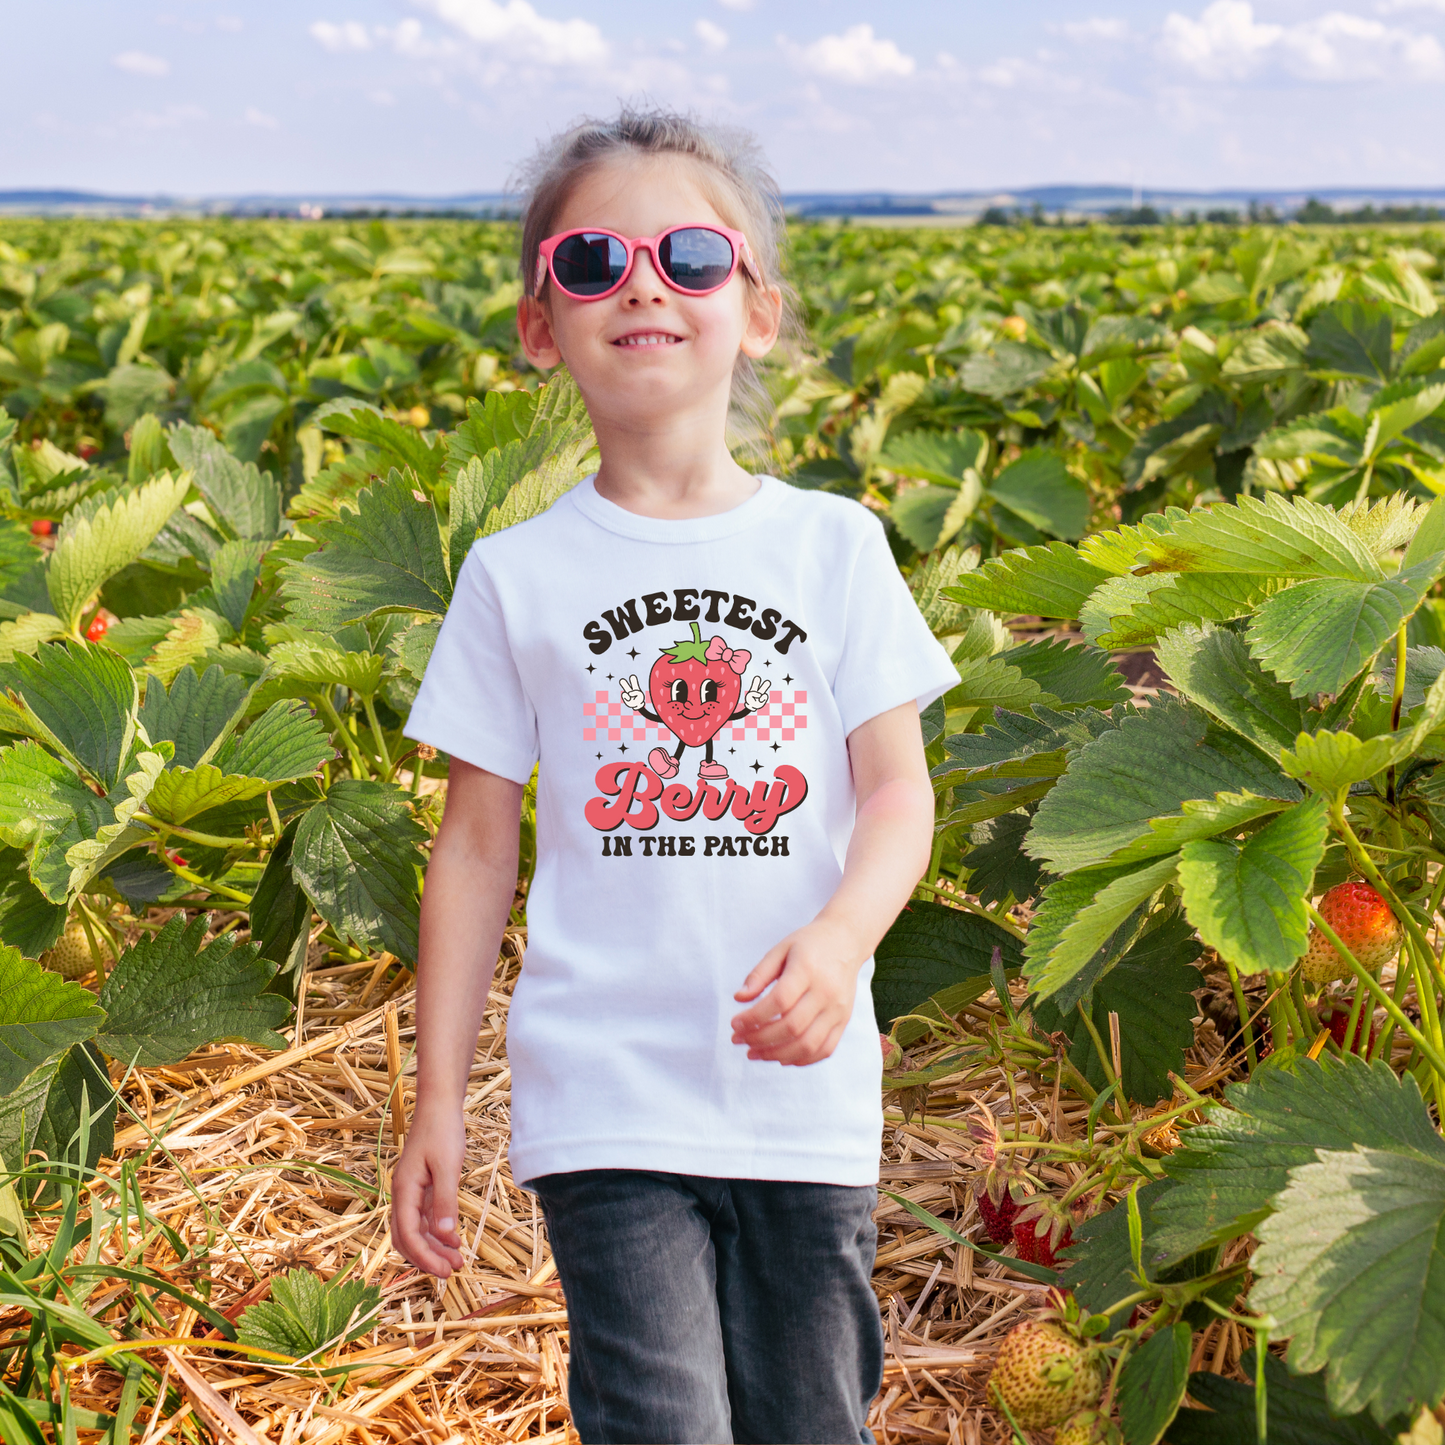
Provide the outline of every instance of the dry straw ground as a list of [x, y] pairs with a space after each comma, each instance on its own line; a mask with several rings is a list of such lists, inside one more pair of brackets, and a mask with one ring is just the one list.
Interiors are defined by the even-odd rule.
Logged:
[[[269, 1057], [238, 1045], [207, 1050], [176, 1067], [141, 1072], [127, 1093], [138, 1120], [117, 1135], [116, 1159], [150, 1154], [139, 1175], [148, 1207], [208, 1260], [211, 1303], [231, 1317], [266, 1295], [277, 1273], [302, 1264], [328, 1277], [343, 1273], [380, 1285], [384, 1303], [376, 1328], [329, 1359], [357, 1367], [333, 1377], [246, 1363], [208, 1343], [193, 1310], [172, 1308], [168, 1333], [191, 1341], [162, 1355], [176, 1395], [144, 1421], [143, 1445], [183, 1439], [255, 1442], [556, 1441], [572, 1440], [566, 1403], [567, 1314], [533, 1199], [512, 1181], [506, 1162], [510, 1076], [505, 1051], [506, 1007], [523, 959], [524, 937], [508, 933], [471, 1075], [466, 1114], [470, 1152], [460, 1203], [468, 1266], [440, 1290], [390, 1250], [385, 1189], [412, 1097], [411, 976], [388, 959], [315, 968], [293, 1049]], [[878, 1440], [980, 1444], [1007, 1440], [983, 1392], [1002, 1335], [1042, 1303], [1043, 1288], [932, 1233], [884, 1197], [875, 1283], [887, 1340], [886, 1378], [870, 1419]], [[984, 1103], [1006, 1128], [1017, 1114], [1030, 1135], [1078, 1139], [1086, 1105], [1023, 1074], [1010, 1080], [995, 1072], [939, 1079], [909, 1121], [890, 1098], [881, 1161], [881, 1183], [973, 1235], [981, 1226], [973, 1200], [970, 1122]], [[1206, 984], [1196, 1045], [1188, 1054], [1187, 1078], [1203, 1092], [1216, 1092], [1233, 1061], [1213, 1021], [1223, 1000]], [[71, 1382], [72, 1401], [100, 1409], [115, 1405], [122, 1378], [110, 1368], [84, 1366]], [[1240, 1351], [1232, 1327], [1216, 1326], [1199, 1337], [1193, 1367], [1234, 1373]], [[144, 1250], [145, 1265], [195, 1289], [197, 1271], [158, 1236]], [[991, 993], [961, 1016], [966, 1028], [984, 1031], [997, 1003]], [[115, 1261], [142, 1241], [117, 1229], [103, 1256]], [[124, 1286], [93, 1296], [90, 1311], [102, 1316]], [[926, 1066], [931, 1050], [918, 1047], [912, 1063]]]

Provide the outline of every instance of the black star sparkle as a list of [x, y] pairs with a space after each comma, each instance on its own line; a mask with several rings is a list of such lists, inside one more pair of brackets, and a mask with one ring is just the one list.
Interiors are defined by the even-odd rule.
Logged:
[[735, 753], [737, 749], [729, 747], [729, 751], [730, 755]]
[[779, 750], [780, 745], [775, 742], [771, 744], [771, 750], [775, 751]]
[[770, 659], [764, 659], [764, 666], [770, 667], [771, 663]]
[[600, 751], [595, 755], [599, 760], [604, 756]]
[[613, 680], [614, 675], [610, 674], [606, 674], [608, 681]]
[[630, 649], [628, 655], [635, 659], [639, 655], [638, 651], [634, 648], [635, 649]]
[[793, 681], [791, 675], [785, 675], [785, 684], [789, 684]]
[[596, 670], [594, 665], [589, 664], [586, 669], [590, 673], [588, 674], [592, 673]]
[[749, 766], [753, 768], [755, 772], [762, 770], [762, 764], [756, 761]]
[[620, 752], [624, 754], [627, 752], [627, 746], [624, 744], [622, 744], [619, 749]]

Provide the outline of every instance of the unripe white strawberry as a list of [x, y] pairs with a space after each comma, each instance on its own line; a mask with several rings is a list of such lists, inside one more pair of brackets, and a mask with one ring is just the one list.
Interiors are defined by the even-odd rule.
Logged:
[[1091, 1350], [1060, 1326], [1039, 1320], [1016, 1326], [1003, 1341], [988, 1386], [990, 1397], [1004, 1402], [1020, 1427], [1034, 1429], [1058, 1425], [1098, 1400], [1103, 1384]]
[[1075, 1415], [1059, 1428], [1054, 1437], [1054, 1445], [1114, 1445], [1121, 1439], [1117, 1428], [1101, 1412], [1090, 1409]]
[[[1346, 882], [1330, 889], [1319, 903], [1318, 913], [1364, 968], [1373, 972], [1396, 955], [1402, 943], [1402, 929], [1385, 899], [1371, 886], [1362, 882]], [[1301, 962], [1301, 971], [1305, 979], [1316, 985], [1350, 977], [1353, 972], [1338, 952], [1317, 928], [1312, 927], [1306, 952]]]
[[69, 924], [62, 936], [50, 950], [42, 955], [40, 961], [47, 970], [53, 971], [72, 981], [93, 972], [94, 964], [88, 939], [81, 924], [77, 921]]

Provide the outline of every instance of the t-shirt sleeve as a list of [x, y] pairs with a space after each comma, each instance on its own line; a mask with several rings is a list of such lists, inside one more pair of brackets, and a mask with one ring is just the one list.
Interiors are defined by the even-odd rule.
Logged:
[[871, 718], [913, 699], [921, 710], [958, 683], [958, 673], [945, 648], [933, 637], [889, 550], [882, 527], [869, 516], [863, 543], [856, 556], [846, 603], [845, 633], [833, 689], [846, 735]]
[[525, 785], [539, 757], [536, 717], [512, 654], [503, 612], [496, 591], [474, 548], [466, 560], [405, 727], [406, 736], [500, 776]]

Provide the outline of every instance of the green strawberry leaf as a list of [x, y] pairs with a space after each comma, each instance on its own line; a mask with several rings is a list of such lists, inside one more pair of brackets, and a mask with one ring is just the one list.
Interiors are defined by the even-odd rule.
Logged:
[[294, 1359], [310, 1359], [329, 1349], [359, 1337], [372, 1327], [381, 1302], [380, 1289], [357, 1279], [343, 1282], [323, 1281], [308, 1269], [294, 1269], [274, 1281], [270, 1300], [246, 1308], [239, 1320], [238, 1339], [241, 1344], [273, 1351]]
[[1165, 1173], [1177, 1185], [1152, 1206], [1151, 1217], [1157, 1232], [1151, 1266], [1167, 1265], [1209, 1245], [1221, 1244], [1250, 1231], [1271, 1213], [1274, 1197], [1288, 1185], [1290, 1168], [1315, 1161], [1317, 1150], [1386, 1149], [1429, 1157], [1441, 1146], [1421, 1105], [1418, 1086], [1410, 1074], [1399, 1080], [1384, 1062], [1368, 1065], [1352, 1056], [1340, 1059], [1300, 1060], [1290, 1067], [1259, 1070], [1248, 1082], [1226, 1086], [1227, 1107], [1211, 1107], [1206, 1123], [1182, 1131], [1182, 1145], [1165, 1162]]
[[412, 817], [404, 791], [394, 785], [345, 778], [333, 785], [326, 797], [301, 816], [293, 851], [293, 871], [317, 910], [342, 935], [364, 949], [383, 948], [407, 962], [415, 961], [419, 920], [418, 872], [426, 830]]
[[273, 540], [283, 535], [281, 484], [272, 474], [261, 472], [253, 462], [241, 462], [206, 428], [177, 423], [168, 433], [169, 446], [179, 465], [190, 472], [195, 485], [213, 515], [234, 539]]
[[139, 721], [152, 743], [171, 740], [175, 746], [174, 766], [193, 767], [242, 718], [249, 691], [247, 680], [212, 664], [202, 674], [187, 666], [176, 673], [168, 689], [155, 677], [148, 679]]
[[39, 891], [31, 880], [25, 853], [17, 848], [0, 847], [0, 938], [19, 950], [24, 957], [34, 959], [54, 945], [63, 932], [67, 916], [65, 904], [54, 904]]
[[261, 796], [273, 788], [273, 780], [223, 774], [220, 769], [210, 764], [201, 764], [194, 769], [178, 768], [166, 770], [158, 776], [146, 800], [146, 813], [169, 823], [181, 826], [210, 809]]
[[1021, 945], [1011, 934], [975, 916], [941, 903], [914, 900], [906, 906], [875, 949], [872, 994], [879, 1031], [887, 1033], [895, 1019], [914, 1012], [933, 997], [944, 1011], [956, 1010], [991, 987], [990, 962], [995, 946], [1002, 948], [1005, 971], [1013, 972], [1021, 966]]
[[967, 469], [981, 467], [988, 454], [988, 439], [983, 433], [966, 429], [950, 432], [921, 428], [915, 429], [890, 437], [878, 458], [879, 465], [897, 474], [940, 484], [956, 491]]
[[395, 469], [385, 481], [362, 491], [355, 497], [357, 511], [343, 511], [334, 520], [314, 521], [307, 526], [321, 550], [287, 563], [282, 570], [282, 590], [293, 621], [325, 633], [381, 613], [411, 611], [444, 615], [452, 593], [433, 506]]
[[275, 970], [274, 964], [258, 958], [258, 943], [238, 944], [228, 935], [204, 942], [210, 919], [203, 914], [188, 922], [178, 913], [156, 934], [126, 949], [110, 972], [98, 1000], [108, 1015], [95, 1040], [108, 1055], [127, 1066], [153, 1067], [178, 1062], [199, 1047], [219, 1039], [242, 1039], [268, 1049], [286, 1048], [286, 1041], [273, 1031], [290, 1012], [286, 1000], [262, 992]]
[[1037, 447], [1025, 452], [996, 474], [988, 484], [988, 492], [996, 501], [1043, 533], [1069, 540], [1080, 538], [1086, 529], [1092, 501], [1087, 485], [1070, 474], [1061, 457], [1050, 449]]
[[[53, 1164], [65, 1161], [89, 1171], [113, 1148], [118, 1096], [103, 1058], [93, 1043], [78, 1043], [63, 1054], [47, 1081], [42, 1110], [28, 1114], [35, 1124], [26, 1147], [43, 1153]], [[37, 1189], [34, 1202], [42, 1203], [56, 1192], [53, 1180]], [[83, 1117], [86, 1122], [86, 1147], [83, 1158], [79, 1148]]]
[[[1261, 1244], [1250, 1264], [1256, 1280], [1250, 1296], [1252, 1307], [1275, 1316], [1274, 1337], [1291, 1339], [1286, 1360], [1295, 1372], [1311, 1373], [1326, 1365], [1328, 1400], [1335, 1412], [1349, 1415], [1367, 1407], [1377, 1421], [1422, 1405], [1435, 1406], [1445, 1394], [1445, 1163], [1445, 1142], [1433, 1134], [1427, 1147], [1373, 1146], [1362, 1142], [1347, 1150], [1316, 1149], [1316, 1160], [1291, 1167], [1288, 1186], [1272, 1200], [1274, 1212], [1256, 1228]], [[1417, 1113], [1417, 1134], [1431, 1129], [1431, 1118], [1417, 1092], [1403, 1104]]]
[[72, 1046], [90, 1039], [105, 1020], [105, 1012], [89, 991], [23, 958], [14, 946], [0, 945], [0, 1096], [12, 1092], [40, 1066]]
[[440, 440], [428, 441], [423, 432], [385, 417], [378, 408], [358, 398], [346, 397], [327, 403], [311, 415], [310, 424], [331, 432], [358, 440], [382, 453], [385, 465], [411, 469], [426, 487], [433, 486], [439, 478], [446, 455], [446, 445]]
[[1264, 601], [1247, 628], [1250, 653], [1262, 667], [1289, 685], [1293, 696], [1301, 697], [1316, 693], [1337, 693], [1369, 664], [1382, 647], [1413, 614], [1445, 567], [1445, 553], [1440, 553], [1387, 579], [1376, 581], [1324, 578], [1303, 582]]
[[1089, 706], [1106, 710], [1115, 704], [1131, 701], [1131, 692], [1106, 651], [1087, 645], [1080, 645], [1061, 638], [1025, 642], [994, 656], [993, 661], [1016, 668], [1053, 699], [1051, 706], [1069, 708]]
[[1207, 622], [1223, 622], [1249, 615], [1265, 598], [1289, 585], [1287, 580], [1257, 574], [1210, 572], [1206, 573], [1153, 573], [1144, 576], [1110, 577], [1095, 590], [1080, 613], [1079, 622], [1085, 638], [1104, 648], [1125, 648], [1150, 645], [1175, 628]]
[[988, 561], [980, 569], [961, 575], [952, 586], [942, 589], [944, 596], [966, 606], [982, 608], [1005, 615], [1029, 614], [1047, 618], [1074, 620], [1093, 591], [1110, 574], [1082, 558], [1076, 549], [1061, 541], [1044, 545], [1010, 550]]
[[217, 608], [238, 635], [242, 631], [268, 543], [260, 540], [234, 540], [227, 542], [217, 550], [211, 560], [211, 584]]
[[1155, 1331], [1128, 1360], [1120, 1373], [1118, 1397], [1121, 1423], [1128, 1445], [1157, 1445], [1180, 1407], [1188, 1381], [1192, 1332], [1189, 1325], [1181, 1321]]
[[1328, 832], [1325, 800], [1317, 794], [1279, 815], [1240, 845], [1221, 839], [1197, 840], [1184, 844], [1179, 863], [1179, 879], [1186, 913], [1204, 941], [1244, 973], [1285, 971], [1306, 951], [1309, 927], [1304, 905], [1311, 893], [1315, 871], [1323, 857]]
[[1025, 813], [1013, 813], [977, 824], [971, 831], [971, 845], [962, 861], [962, 866], [969, 871], [967, 889], [986, 905], [1000, 904], [1009, 899], [1021, 901], [1034, 897], [1039, 889], [1042, 873], [1040, 866], [1021, 851], [1023, 839], [1031, 823], [1031, 817]]
[[202, 760], [213, 764], [227, 775], [266, 779], [273, 784], [311, 776], [336, 754], [328, 734], [305, 704], [292, 700], [282, 700], [273, 704], [244, 730], [228, 734], [217, 744], [213, 743]]
[[313, 691], [334, 687], [345, 687], [365, 697], [373, 697], [379, 688], [386, 658], [373, 653], [347, 651], [306, 641], [292, 641], [278, 644], [271, 649], [272, 677], [294, 681]]

